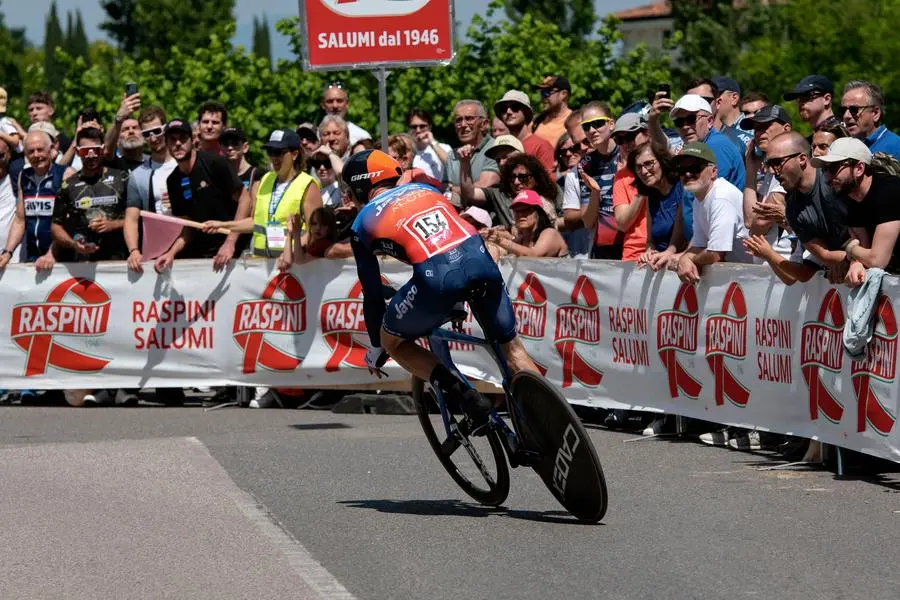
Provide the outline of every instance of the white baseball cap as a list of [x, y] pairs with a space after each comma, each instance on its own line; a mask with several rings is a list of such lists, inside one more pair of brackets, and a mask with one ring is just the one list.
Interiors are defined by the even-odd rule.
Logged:
[[460, 216], [470, 218], [477, 223], [485, 227], [492, 227], [492, 220], [490, 214], [484, 209], [475, 206], [471, 206], [462, 212]]
[[827, 154], [820, 157], [812, 158], [811, 162], [815, 167], [820, 168], [824, 167], [830, 164], [851, 160], [861, 162], [867, 165], [871, 164], [873, 156], [869, 148], [861, 140], [851, 137], [846, 137], [835, 140], [830, 146]]
[[709, 103], [702, 97], [696, 94], [686, 94], [676, 102], [671, 111], [671, 115], [675, 117], [677, 113], [681, 112], [686, 113], [694, 113], [702, 111], [712, 115], [712, 109]]

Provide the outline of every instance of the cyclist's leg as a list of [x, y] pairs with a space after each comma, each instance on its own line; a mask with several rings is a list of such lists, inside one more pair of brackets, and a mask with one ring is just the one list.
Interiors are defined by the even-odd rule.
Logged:
[[492, 260], [480, 260], [477, 256], [466, 268], [476, 285], [483, 286], [484, 294], [477, 298], [470, 300], [469, 304], [475, 317], [481, 326], [487, 339], [498, 342], [513, 375], [523, 370], [540, 372], [517, 335], [515, 314], [500, 271]]
[[416, 344], [416, 340], [428, 334], [443, 321], [445, 311], [439, 294], [435, 294], [430, 281], [425, 281], [415, 271], [413, 276], [394, 296], [389, 303], [383, 322], [381, 336], [382, 347], [403, 368], [416, 377], [428, 381], [439, 361], [434, 353]]

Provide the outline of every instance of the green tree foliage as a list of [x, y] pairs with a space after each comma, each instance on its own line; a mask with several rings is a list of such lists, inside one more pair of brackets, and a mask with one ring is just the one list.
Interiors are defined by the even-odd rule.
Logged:
[[221, 39], [227, 40], [225, 33], [233, 30], [235, 0], [101, 0], [101, 5], [108, 17], [100, 26], [126, 55], [142, 60], [152, 60], [161, 64], [167, 62], [176, 48], [182, 53], [189, 53], [205, 44], [211, 35], [216, 35]]
[[267, 17], [264, 15], [261, 22], [254, 16], [252, 51], [255, 56], [260, 58], [264, 58], [271, 63], [272, 61], [270, 34], [270, 29]]
[[681, 30], [683, 37], [680, 46], [686, 65], [685, 71], [698, 75], [729, 74], [741, 83], [743, 89], [761, 91], [793, 112], [797, 104], [782, 100], [782, 94], [805, 76], [813, 73], [827, 76], [836, 84], [835, 105], [839, 103], [842, 86], [851, 79], [866, 79], [883, 87], [886, 100], [886, 122], [892, 128], [900, 127], [900, 73], [896, 71], [895, 61], [900, 52], [900, 41], [894, 29], [900, 20], [900, 0], [852, 0], [836, 3], [813, 0], [793, 0], [788, 3], [761, 4], [753, 1], [744, 11], [725, 7], [695, 16], [694, 23]]
[[68, 41], [69, 48], [68, 52], [73, 56], [84, 58], [88, 65], [90, 62], [90, 45], [87, 38], [82, 17], [80, 10], [76, 10], [76, 23], [70, 39]]
[[65, 37], [60, 24], [55, 0], [51, 3], [51, 7], [46, 20], [44, 43], [44, 70], [48, 86], [52, 89], [58, 89], [64, 75], [64, 68], [57, 60], [55, 50], [64, 47], [66, 43]]
[[560, 32], [564, 35], [582, 38], [591, 34], [597, 19], [593, 0], [503, 0], [503, 7], [507, 16], [514, 22], [519, 22], [527, 13], [537, 20], [545, 20], [556, 24]]
[[[79, 109], [93, 105], [110, 121], [121, 99], [121, 86], [127, 81], [138, 81], [144, 104], [161, 104], [170, 115], [193, 119], [201, 102], [216, 99], [229, 105], [229, 120], [244, 129], [251, 140], [263, 140], [271, 129], [321, 119], [320, 96], [327, 81], [340, 78], [350, 91], [349, 118], [374, 134], [378, 129], [377, 85], [371, 71], [304, 72], [298, 61], [279, 60], [274, 70], [267, 60], [232, 46], [233, 24], [220, 35], [214, 34], [190, 53], [175, 46], [166, 60], [142, 60], [107, 46], [95, 44], [91, 53], [94, 64], [88, 68], [83, 58], [58, 53], [65, 68], [65, 77], [56, 99], [60, 123], [72, 123]], [[468, 43], [458, 45], [456, 62], [448, 67], [395, 69], [388, 81], [390, 131], [405, 131], [404, 115], [415, 105], [431, 111], [444, 140], [455, 141], [450, 122], [455, 101], [465, 98], [477, 98], [489, 108], [508, 88], [527, 90], [537, 111], [541, 109], [533, 85], [549, 72], [566, 74], [573, 83], [572, 106], [594, 99], [607, 100], [616, 110], [647, 94], [652, 84], [668, 76], [667, 59], [649, 58], [642, 48], [618, 57], [612, 50], [618, 38], [614, 22], [606, 20], [595, 36], [576, 51], [574, 39], [561, 33], [556, 25], [527, 15], [517, 22], [492, 23], [490, 18], [477, 18], [468, 34]], [[277, 31], [290, 37], [291, 46], [299, 52], [298, 19], [279, 21]], [[260, 142], [251, 144], [254, 157], [261, 158]], [[491, 10], [503, 10], [498, 1]]]
[[25, 78], [22, 56], [25, 53], [27, 46], [23, 29], [9, 29], [4, 22], [4, 15], [0, 12], [0, 85], [6, 89], [11, 100], [22, 93], [24, 76]]

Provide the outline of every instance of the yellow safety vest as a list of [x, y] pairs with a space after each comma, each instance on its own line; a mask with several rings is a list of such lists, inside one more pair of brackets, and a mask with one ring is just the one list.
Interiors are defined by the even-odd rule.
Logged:
[[[310, 185], [318, 185], [312, 177], [306, 173], [299, 173], [289, 185], [277, 205], [272, 206], [272, 198], [277, 178], [276, 172], [268, 172], [260, 181], [255, 205], [253, 235], [252, 242], [254, 255], [270, 257], [275, 257], [281, 254], [284, 248], [269, 248], [266, 228], [271, 224], [277, 223], [286, 228], [288, 220], [295, 214], [302, 214], [305, 195]], [[302, 232], [306, 230], [307, 225], [304, 218], [302, 226]]]

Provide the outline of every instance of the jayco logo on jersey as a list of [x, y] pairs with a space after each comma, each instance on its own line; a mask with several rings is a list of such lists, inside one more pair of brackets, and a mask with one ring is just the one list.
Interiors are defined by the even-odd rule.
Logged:
[[413, 308], [415, 298], [417, 294], [417, 288], [414, 284], [407, 292], [404, 299], [399, 302], [396, 306], [396, 318], [401, 321], [406, 313]]

